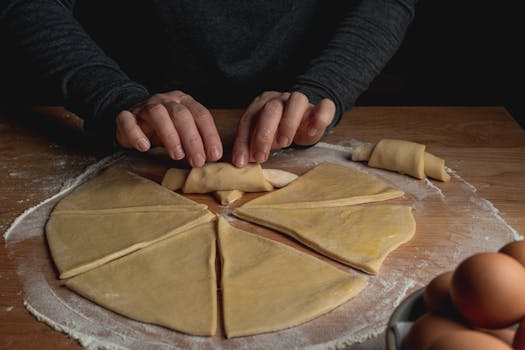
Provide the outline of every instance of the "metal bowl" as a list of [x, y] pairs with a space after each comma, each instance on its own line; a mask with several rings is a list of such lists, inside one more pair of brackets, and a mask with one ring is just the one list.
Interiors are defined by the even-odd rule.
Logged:
[[389, 320], [386, 332], [386, 338], [387, 350], [401, 350], [401, 344], [404, 336], [412, 323], [425, 312], [425, 308], [423, 300], [424, 287], [407, 296], [396, 308], [389, 319]]

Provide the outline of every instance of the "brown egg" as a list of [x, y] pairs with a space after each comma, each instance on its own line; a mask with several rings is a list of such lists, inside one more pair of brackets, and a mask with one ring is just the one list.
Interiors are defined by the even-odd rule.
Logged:
[[512, 346], [513, 342], [516, 332], [515, 330], [509, 328], [506, 328], [502, 329], [477, 329], [477, 330], [495, 337], [501, 340], [507, 344], [507, 345]]
[[426, 348], [432, 342], [442, 335], [459, 330], [467, 330], [467, 327], [457, 321], [432, 313], [425, 313], [417, 319], [404, 339], [402, 349], [405, 350], [421, 350]]
[[437, 276], [429, 282], [424, 291], [424, 302], [426, 309], [430, 312], [442, 310], [451, 307], [450, 288], [452, 279], [453, 271], [447, 271]]
[[515, 241], [507, 244], [498, 251], [502, 253], [503, 253], [512, 257], [518, 261], [524, 266], [525, 266], [525, 241]]
[[500, 340], [484, 333], [471, 330], [465, 330], [463, 331], [455, 331], [441, 336], [433, 342], [430, 345], [426, 350], [512, 350], [511, 347]]
[[458, 265], [453, 275], [450, 294], [454, 305], [464, 317], [477, 327], [482, 328], [505, 328], [515, 323], [525, 316], [525, 268], [514, 259], [504, 254], [490, 252], [492, 253], [478, 253], [466, 259]]
[[513, 348], [516, 350], [525, 350], [525, 319], [523, 319], [520, 324], [516, 332], [516, 334], [513, 343]]

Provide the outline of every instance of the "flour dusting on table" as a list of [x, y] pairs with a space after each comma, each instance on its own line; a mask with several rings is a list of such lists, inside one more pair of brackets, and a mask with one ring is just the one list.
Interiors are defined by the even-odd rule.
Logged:
[[[48, 216], [55, 204], [75, 187], [109, 165], [132, 157], [119, 154], [105, 159], [89, 167], [83, 174], [66, 182], [60, 191], [37, 206], [29, 209], [16, 219], [4, 235], [7, 252], [16, 265], [24, 291], [25, 307], [39, 320], [68, 335], [88, 349], [262, 349], [272, 348], [339, 349], [353, 344], [352, 349], [370, 349], [373, 342], [375, 350], [382, 348], [382, 337], [389, 317], [396, 306], [409, 294], [422, 286], [438, 273], [449, 270], [465, 257], [476, 252], [490, 249], [522, 236], [506, 223], [492, 203], [478, 196], [475, 188], [452, 170], [448, 169], [454, 179], [448, 183], [419, 181], [404, 175], [373, 168], [349, 160], [352, 148], [359, 141], [351, 140], [349, 144], [333, 145], [322, 143], [306, 150], [281, 150], [273, 153], [265, 167], [287, 170], [300, 167], [306, 171], [325, 161], [338, 163], [377, 177], [403, 190], [407, 195], [396, 201], [413, 206], [418, 228], [415, 239], [392, 253], [386, 260], [378, 276], [369, 276], [343, 266], [350, 274], [365, 276], [369, 283], [365, 290], [350, 301], [329, 313], [297, 327], [260, 335], [229, 339], [223, 338], [221, 328], [215, 337], [190, 336], [161, 327], [131, 320], [100, 307], [65, 288], [58, 279], [45, 243], [44, 226]], [[429, 247], [424, 245], [424, 231], [434, 229], [426, 226], [425, 217], [441, 218], [442, 242]], [[229, 208], [225, 207], [219, 211], [232, 221]]]

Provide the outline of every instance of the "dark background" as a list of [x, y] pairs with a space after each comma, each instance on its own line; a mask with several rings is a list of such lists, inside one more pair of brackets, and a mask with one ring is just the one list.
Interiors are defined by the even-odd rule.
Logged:
[[[395, 106], [413, 105], [436, 106], [504, 106], [525, 129], [525, 116], [523, 92], [523, 66], [525, 56], [520, 52], [524, 50], [525, 17], [518, 7], [520, 1], [420, 0], [417, 6], [415, 18], [409, 29], [400, 49], [365, 93], [357, 100], [356, 105], [372, 106], [376, 105]], [[1, 78], [3, 90], [0, 97], [3, 103], [13, 102], [21, 96], [31, 95], [30, 90], [35, 89], [41, 95], [43, 91], [30, 85], [14, 86], [21, 79], [14, 79], [15, 83], [7, 83], [9, 74], [14, 70], [9, 68], [20, 63], [15, 58], [15, 62], [4, 62], [6, 55], [0, 54], [0, 67], [4, 67]]]
[[357, 101], [357, 105], [414, 105], [503, 106], [525, 127], [523, 84], [524, 76], [523, 72], [525, 41], [525, 17], [518, 7], [518, 1], [477, 1], [423, 0], [418, 3], [414, 20], [409, 29], [401, 48], [370, 87]]

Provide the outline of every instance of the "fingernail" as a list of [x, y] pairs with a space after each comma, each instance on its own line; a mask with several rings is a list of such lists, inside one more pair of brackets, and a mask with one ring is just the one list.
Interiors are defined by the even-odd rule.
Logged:
[[196, 154], [196, 155], [192, 157], [191, 165], [194, 167], [201, 167], [204, 165], [205, 161], [205, 159], [203, 155], [201, 154]]
[[150, 147], [150, 143], [147, 139], [143, 138], [142, 138], [138, 140], [138, 150], [142, 152], [147, 152]]
[[221, 154], [218, 148], [219, 147], [213, 146], [212, 147], [210, 152], [213, 159], [219, 159], [221, 156]]
[[279, 145], [284, 146], [288, 146], [289, 144], [289, 139], [285, 136], [281, 136], [279, 139]]
[[185, 155], [184, 151], [181, 145], [177, 145], [173, 151], [174, 157], [177, 160], [183, 159], [185, 156]]
[[315, 128], [310, 128], [308, 131], [308, 135], [310, 136], [314, 136], [317, 134], [318, 130]]
[[234, 156], [233, 163], [238, 167], [244, 167], [246, 164], [246, 155], [244, 154], [240, 154], [242, 155], [238, 155]]
[[261, 151], [254, 153], [254, 158], [256, 162], [261, 163], [259, 162], [264, 162], [266, 158], [266, 154], [263, 152], [259, 152]]

